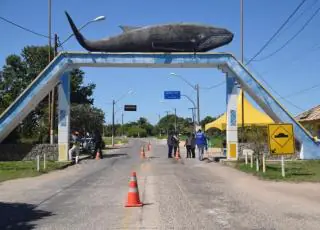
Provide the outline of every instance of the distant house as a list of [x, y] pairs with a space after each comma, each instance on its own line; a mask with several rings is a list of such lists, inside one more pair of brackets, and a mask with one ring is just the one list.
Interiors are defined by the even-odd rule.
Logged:
[[313, 136], [317, 136], [319, 140], [320, 138], [320, 105], [318, 105], [302, 113], [295, 117], [295, 119], [301, 123]]

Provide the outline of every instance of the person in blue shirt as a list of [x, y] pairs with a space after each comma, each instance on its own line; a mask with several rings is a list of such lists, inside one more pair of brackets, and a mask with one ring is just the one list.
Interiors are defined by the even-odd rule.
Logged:
[[201, 130], [200, 128], [196, 134], [196, 143], [198, 150], [198, 156], [200, 161], [204, 160], [203, 159], [204, 149], [207, 149], [207, 139], [205, 135]]

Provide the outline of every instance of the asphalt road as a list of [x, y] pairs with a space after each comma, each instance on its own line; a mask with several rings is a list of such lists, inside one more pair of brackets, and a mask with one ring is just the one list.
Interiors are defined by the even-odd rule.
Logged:
[[[304, 196], [303, 192], [298, 194], [292, 192], [296, 185], [289, 185], [291, 192], [287, 191], [285, 185], [259, 181], [254, 178], [219, 164], [200, 162], [195, 159], [167, 159], [166, 146], [158, 141], [152, 143], [152, 150], [147, 153], [147, 159], [140, 159], [140, 149], [141, 141], [134, 141], [125, 147], [111, 152], [102, 160], [86, 160], [77, 165], [64, 170], [35, 178], [22, 179], [10, 181], [0, 185], [0, 229], [174, 229], [306, 229], [319, 229], [320, 223], [320, 211], [319, 207], [320, 197]], [[133, 170], [137, 173], [140, 198], [145, 205], [141, 208], [124, 208], [127, 197], [129, 176]]]

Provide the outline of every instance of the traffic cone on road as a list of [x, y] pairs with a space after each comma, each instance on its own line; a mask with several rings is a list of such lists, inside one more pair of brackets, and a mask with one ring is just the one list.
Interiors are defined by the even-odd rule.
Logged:
[[141, 149], [141, 153], [140, 154], [141, 158], [145, 158], [146, 157], [145, 154], [144, 146], [142, 146]]
[[140, 201], [138, 187], [136, 175], [136, 172], [132, 172], [132, 176], [131, 176], [129, 184], [129, 188], [127, 202], [125, 206], [126, 207], [139, 207], [143, 206], [143, 203]]
[[180, 159], [180, 151], [178, 147], [176, 154], [175, 159]]
[[148, 151], [151, 151], [151, 144], [149, 140], [148, 147]]
[[97, 151], [96, 156], [97, 157], [94, 159], [99, 160], [101, 159], [100, 153], [101, 152]]

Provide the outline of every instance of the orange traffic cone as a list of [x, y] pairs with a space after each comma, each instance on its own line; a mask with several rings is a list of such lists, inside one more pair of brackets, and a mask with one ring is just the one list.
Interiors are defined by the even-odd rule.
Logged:
[[139, 207], [143, 206], [143, 203], [141, 202], [140, 201], [138, 187], [136, 175], [136, 172], [132, 172], [132, 176], [131, 176], [129, 184], [129, 188], [127, 202], [125, 206], [126, 207]]
[[175, 159], [180, 159], [180, 151], [178, 147], [176, 154]]
[[100, 153], [101, 152], [97, 151], [96, 156], [97, 157], [94, 159], [99, 160], [101, 159]]
[[151, 151], [151, 144], [149, 140], [148, 147], [148, 151]]
[[140, 153], [141, 158], [145, 158], [146, 157], [145, 154], [144, 146], [142, 146], [141, 149], [141, 155]]

